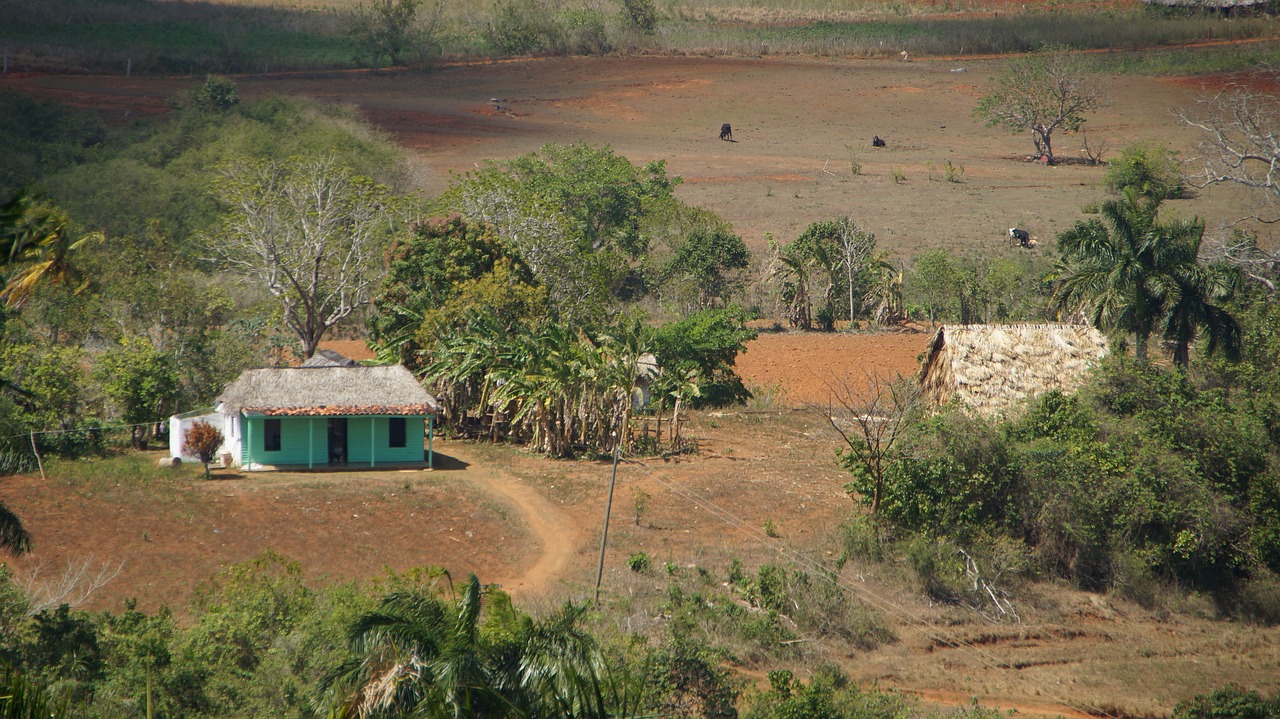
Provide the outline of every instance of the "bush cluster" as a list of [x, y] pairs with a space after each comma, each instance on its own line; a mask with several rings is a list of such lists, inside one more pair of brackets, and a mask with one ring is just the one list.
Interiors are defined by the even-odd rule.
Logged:
[[[1149, 581], [1171, 582], [1219, 596], [1226, 609], [1278, 619], [1273, 572], [1280, 568], [1280, 493], [1277, 489], [1276, 449], [1263, 421], [1246, 406], [1236, 406], [1219, 390], [1197, 388], [1182, 373], [1134, 363], [1122, 358], [1109, 361], [1086, 391], [1072, 398], [1053, 391], [1037, 399], [1020, 418], [993, 425], [960, 412], [941, 413], [924, 422], [912, 437], [912, 445], [890, 468], [881, 511], [896, 527], [931, 538], [947, 537], [963, 546], [981, 546], [1003, 536], [1028, 548], [1036, 571], [1092, 589], [1112, 588], [1140, 595]], [[929, 593], [944, 598], [948, 592], [938, 554], [921, 547], [910, 556]]]

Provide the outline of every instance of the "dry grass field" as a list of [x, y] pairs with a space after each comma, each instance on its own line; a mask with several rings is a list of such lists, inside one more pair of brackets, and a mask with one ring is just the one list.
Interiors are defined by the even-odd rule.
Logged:
[[[440, 192], [454, 176], [486, 160], [529, 152], [548, 142], [608, 145], [637, 163], [665, 159], [670, 173], [685, 178], [678, 195], [725, 216], [757, 253], [766, 249], [768, 236], [790, 242], [811, 222], [848, 214], [876, 233], [880, 246], [901, 259], [935, 248], [990, 255], [1009, 251], [1004, 242], [1008, 226], [1024, 227], [1045, 244], [1083, 215], [1081, 209], [1105, 198], [1101, 168], [1072, 163], [1048, 167], [1029, 161], [1030, 139], [983, 127], [970, 113], [999, 60], [868, 61], [862, 62], [647, 57], [643, 58], [561, 58], [450, 65], [428, 73], [343, 73], [236, 78], [244, 95], [301, 94], [355, 106], [409, 150], [425, 194]], [[1108, 79], [1114, 103], [1086, 123], [1090, 141], [1116, 151], [1129, 142], [1158, 137], [1190, 158], [1197, 138], [1173, 113], [1180, 108], [1191, 109], [1216, 80], [1122, 76]], [[186, 78], [39, 76], [8, 80], [3, 86], [81, 106], [101, 107], [118, 116], [164, 111], [164, 101], [195, 83]], [[1167, 203], [1167, 212], [1204, 217], [1211, 231], [1240, 216], [1249, 199], [1231, 190], [1213, 189]], [[1082, 157], [1081, 136], [1065, 134], [1054, 143], [1061, 158]], [[945, 163], [964, 169], [958, 183], [943, 179]], [[734, 125], [734, 143], [716, 139], [722, 122]], [[1262, 230], [1262, 244], [1275, 247], [1274, 228]], [[886, 139], [887, 148], [871, 148], [873, 134]], [[503, 110], [494, 109], [491, 98], [503, 99]], [[895, 169], [906, 181], [894, 182]]]

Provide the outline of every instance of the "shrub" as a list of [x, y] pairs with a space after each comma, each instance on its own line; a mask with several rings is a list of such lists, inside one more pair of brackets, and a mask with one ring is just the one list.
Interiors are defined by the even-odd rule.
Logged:
[[911, 715], [909, 704], [901, 696], [871, 689], [862, 689], [837, 668], [827, 665], [816, 670], [809, 684], [794, 678], [792, 672], [787, 670], [769, 671], [770, 690], [752, 695], [745, 715], [746, 719], [790, 719], [796, 717], [811, 719], [836, 719], [844, 717], [856, 717], [860, 719], [889, 719]]
[[643, 516], [646, 512], [651, 495], [640, 487], [632, 487], [631, 491], [633, 502], [634, 524], [637, 526], [641, 526]]
[[763, 609], [774, 611], [780, 611], [785, 608], [787, 596], [787, 570], [777, 565], [771, 564], [764, 564], [759, 568], [757, 578], [749, 589], [749, 597], [753, 604]]
[[563, 11], [558, 17], [559, 23], [564, 28], [566, 51], [575, 54], [605, 54], [614, 50], [607, 33], [605, 16], [601, 12], [589, 10], [576, 9]]
[[1178, 152], [1155, 140], [1148, 140], [1123, 147], [1116, 159], [1109, 162], [1105, 178], [1106, 187], [1116, 192], [1123, 192], [1126, 188], [1133, 187], [1142, 195], [1156, 199], [1171, 199], [1181, 197], [1184, 191], [1182, 164], [1177, 156]]
[[4, 476], [24, 473], [36, 470], [38, 465], [35, 457], [31, 453], [18, 450], [5, 449], [0, 451], [0, 476]]
[[834, 309], [829, 306], [823, 306], [818, 309], [816, 313], [816, 319], [818, 326], [821, 331], [828, 332], [834, 331], [836, 318]]
[[485, 26], [484, 39], [493, 52], [500, 55], [518, 55], [558, 51], [564, 44], [562, 28], [557, 24], [555, 16], [536, 0], [504, 0], [495, 5], [491, 22]]
[[962, 165], [954, 164], [949, 160], [946, 160], [943, 172], [943, 177], [944, 181], [952, 183], [962, 183], [965, 170]]
[[739, 586], [745, 586], [746, 582], [746, 576], [741, 559], [734, 558], [731, 562], [727, 577], [727, 581], [730, 585]]
[[622, 0], [624, 18], [634, 28], [645, 34], [652, 34], [656, 28], [657, 18], [657, 10], [652, 0]]
[[212, 425], [203, 421], [192, 424], [184, 433], [183, 442], [184, 451], [197, 457], [201, 462], [204, 468], [204, 475], [206, 480], [210, 478], [209, 464], [213, 461], [224, 440], [222, 432]]
[[631, 555], [628, 559], [627, 563], [630, 570], [636, 573], [646, 573], [652, 565], [649, 558], [645, 552], [640, 552]]
[[678, 376], [694, 371], [700, 376], [700, 392], [690, 403], [697, 408], [725, 406], [745, 402], [751, 395], [734, 369], [737, 355], [746, 350], [746, 342], [755, 339], [757, 332], [745, 326], [745, 315], [739, 307], [725, 309], [713, 309], [696, 312], [681, 320], [660, 327], [654, 335], [654, 352], [665, 375]]
[[846, 588], [838, 585], [836, 575], [824, 572], [812, 574], [795, 570], [789, 573], [787, 592], [788, 614], [803, 633], [823, 637], [836, 637], [844, 643], [866, 651], [895, 640], [895, 636], [878, 612], [864, 603], [853, 598]]
[[1280, 715], [1280, 694], [1273, 695], [1270, 699], [1266, 699], [1257, 690], [1247, 690], [1240, 687], [1228, 686], [1206, 695], [1199, 695], [1176, 705], [1173, 714], [1173, 719], [1277, 719]]
[[106, 448], [106, 438], [100, 421], [96, 419], [83, 420], [75, 417], [64, 430], [41, 434], [37, 439], [41, 452], [67, 459], [78, 459], [91, 456], [101, 456]]
[[1267, 625], [1280, 625], [1280, 577], [1270, 571], [1262, 570], [1241, 585], [1238, 595], [1238, 612], [1247, 619]]
[[837, 569], [842, 568], [850, 559], [859, 559], [879, 562], [884, 559], [884, 551], [874, 519], [866, 515], [862, 515], [840, 525], [838, 532], [841, 553], [836, 562]]
[[202, 85], [191, 92], [190, 97], [192, 105], [206, 112], [227, 112], [240, 103], [237, 86], [233, 81], [223, 76], [210, 74]]
[[954, 550], [943, 540], [935, 540], [922, 535], [917, 535], [908, 541], [905, 548], [908, 561], [913, 569], [920, 584], [921, 589], [927, 596], [936, 601], [950, 603], [957, 602], [961, 594], [957, 582], [961, 572]]

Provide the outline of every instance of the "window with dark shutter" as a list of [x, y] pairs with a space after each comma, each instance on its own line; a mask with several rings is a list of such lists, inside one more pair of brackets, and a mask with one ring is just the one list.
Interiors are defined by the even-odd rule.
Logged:
[[406, 447], [406, 418], [389, 418], [389, 447], [394, 448], [402, 448]]
[[264, 422], [264, 451], [272, 452], [281, 450], [282, 444], [281, 419], [266, 419]]

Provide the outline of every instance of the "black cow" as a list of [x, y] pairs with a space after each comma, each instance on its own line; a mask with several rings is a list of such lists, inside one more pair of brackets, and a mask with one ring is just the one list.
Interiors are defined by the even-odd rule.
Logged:
[[872, 145], [874, 147], [886, 147], [886, 142], [877, 135], [873, 136]]
[[723, 123], [720, 130], [719, 139], [723, 141], [733, 141], [731, 123]]
[[1015, 227], [1009, 229], [1008, 233], [1011, 245], [1015, 243], [1022, 247], [1030, 247], [1030, 237], [1029, 232]]

